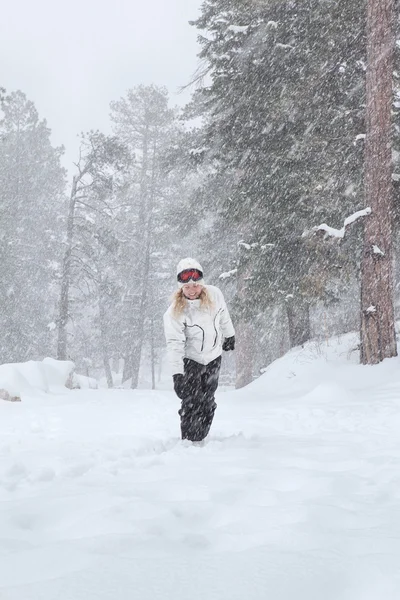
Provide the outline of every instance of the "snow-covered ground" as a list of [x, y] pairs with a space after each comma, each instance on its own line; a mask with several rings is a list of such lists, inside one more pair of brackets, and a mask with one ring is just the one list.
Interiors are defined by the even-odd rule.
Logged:
[[400, 596], [400, 359], [389, 360], [375, 367], [360, 367], [350, 349], [355, 343], [348, 335], [327, 345], [309, 344], [303, 349], [296, 349], [272, 365], [262, 377], [241, 391], [220, 393], [217, 399], [219, 405], [210, 439], [201, 447], [179, 441], [178, 402], [171, 391], [81, 390], [23, 395], [21, 403], [0, 402], [0, 600], [398, 600]]

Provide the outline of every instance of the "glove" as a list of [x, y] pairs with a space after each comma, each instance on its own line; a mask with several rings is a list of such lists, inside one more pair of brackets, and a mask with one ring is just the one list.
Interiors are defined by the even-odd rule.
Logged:
[[225, 351], [233, 351], [235, 347], [235, 336], [231, 336], [233, 337], [226, 338], [223, 343], [222, 348]]
[[187, 395], [187, 391], [184, 389], [186, 388], [185, 383], [185, 378], [184, 374], [178, 373], [179, 374], [174, 374], [173, 377], [174, 389], [176, 394], [181, 400], [185, 398]]

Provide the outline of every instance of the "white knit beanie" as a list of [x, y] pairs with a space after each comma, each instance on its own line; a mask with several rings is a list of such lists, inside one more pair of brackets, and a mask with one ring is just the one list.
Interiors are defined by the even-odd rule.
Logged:
[[[195, 269], [203, 273], [203, 269], [200, 263], [196, 260], [188, 257], [183, 259], [178, 263], [177, 268], [177, 277], [182, 271], [190, 269]], [[196, 283], [201, 285], [205, 285], [203, 277], [194, 283]], [[181, 288], [184, 284], [178, 281], [178, 286]]]

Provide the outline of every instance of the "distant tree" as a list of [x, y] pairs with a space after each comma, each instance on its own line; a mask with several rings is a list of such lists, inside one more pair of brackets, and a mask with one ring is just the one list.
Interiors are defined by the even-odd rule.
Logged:
[[168, 170], [163, 167], [164, 150], [176, 137], [176, 112], [168, 107], [168, 95], [166, 89], [153, 86], [139, 86], [127, 92], [127, 97], [111, 103], [111, 117], [116, 135], [127, 145], [135, 159], [134, 167], [130, 183], [131, 201], [128, 242], [125, 246], [125, 265], [126, 275], [124, 279], [125, 288], [122, 315], [125, 325], [123, 334], [126, 344], [124, 355], [124, 365], [123, 380], [131, 380], [131, 387], [136, 388], [138, 384], [140, 366], [145, 336], [145, 326], [154, 298], [154, 288], [159, 280], [159, 271], [157, 263], [152, 259], [159, 248], [159, 241], [165, 227], [165, 211], [163, 207], [171, 192], [168, 177]]
[[[104, 289], [100, 274], [96, 268], [94, 252], [94, 240], [100, 236], [102, 223], [98, 222], [99, 218], [112, 212], [111, 198], [116, 174], [126, 168], [127, 156], [126, 149], [115, 137], [92, 131], [82, 137], [79, 160], [76, 164], [77, 172], [73, 177], [70, 195], [62, 265], [58, 323], [58, 359], [63, 360], [68, 359], [68, 330], [67, 326], [70, 319], [70, 294], [71, 286], [82, 281], [88, 281], [97, 284], [100, 290]], [[101, 316], [103, 313], [103, 305], [100, 301]]]
[[49, 129], [45, 120], [41, 120], [33, 103], [20, 90], [6, 95], [2, 90], [0, 108], [0, 293], [1, 298], [0, 327], [2, 332], [0, 348], [0, 362], [21, 361], [34, 358], [39, 359], [54, 353], [54, 321], [56, 317], [57, 285], [61, 255], [59, 241], [63, 215], [63, 196], [65, 185], [65, 172], [60, 163], [64, 148], [55, 148], [51, 145]]

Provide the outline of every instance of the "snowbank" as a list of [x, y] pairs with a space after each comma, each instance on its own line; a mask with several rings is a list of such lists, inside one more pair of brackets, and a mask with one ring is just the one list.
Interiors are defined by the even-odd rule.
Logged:
[[58, 392], [65, 390], [67, 388], [94, 388], [98, 386], [96, 381], [74, 373], [75, 364], [71, 361], [61, 361], [50, 358], [46, 358], [42, 361], [29, 361], [22, 363], [12, 363], [0, 365], [0, 399], [11, 401], [20, 401], [22, 395], [33, 396], [43, 393]]
[[282, 357], [269, 365], [264, 371], [263, 375], [246, 387], [242, 392], [260, 393], [267, 398], [283, 398], [287, 397], [301, 399], [311, 393], [317, 397], [326, 397], [326, 394], [318, 392], [319, 386], [331, 387], [337, 397], [341, 395], [348, 398], [356, 392], [366, 387], [387, 384], [391, 381], [398, 382], [400, 369], [400, 357], [388, 359], [372, 368], [359, 364], [359, 353], [358, 349], [359, 337], [357, 333], [350, 333], [325, 340], [311, 341], [300, 347], [294, 348]]
[[98, 381], [96, 379], [78, 374], [73, 372], [72, 379], [70, 387], [73, 389], [98, 389], [99, 385]]

